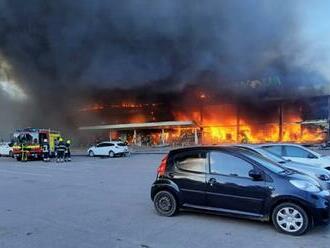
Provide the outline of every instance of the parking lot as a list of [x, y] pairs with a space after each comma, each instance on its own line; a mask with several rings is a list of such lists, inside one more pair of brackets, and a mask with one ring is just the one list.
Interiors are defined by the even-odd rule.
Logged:
[[30, 248], [43, 247], [80, 247], [213, 247], [325, 247], [329, 247], [330, 226], [317, 227], [303, 237], [293, 237], [277, 233], [270, 224], [258, 222], [190, 212], [185, 212], [171, 218], [161, 217], [155, 213], [149, 194], [150, 186], [154, 179], [156, 169], [163, 154], [140, 154], [125, 158], [102, 159], [79, 156], [73, 157], [73, 162], [60, 164], [37, 161], [22, 163], [10, 158], [0, 158], [0, 247]]

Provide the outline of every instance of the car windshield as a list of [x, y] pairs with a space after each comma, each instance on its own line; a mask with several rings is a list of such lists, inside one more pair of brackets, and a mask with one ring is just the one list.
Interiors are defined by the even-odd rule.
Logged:
[[244, 150], [246, 151], [241, 151], [242, 154], [251, 159], [259, 163], [265, 167], [273, 172], [278, 173], [280, 173], [286, 170], [287, 169], [283, 167], [269, 159], [260, 155], [257, 155], [256, 153], [248, 151]]
[[256, 148], [257, 151], [264, 156], [274, 161], [280, 163], [284, 163], [288, 161], [286, 160], [280, 156], [276, 154], [270, 152], [261, 148]]

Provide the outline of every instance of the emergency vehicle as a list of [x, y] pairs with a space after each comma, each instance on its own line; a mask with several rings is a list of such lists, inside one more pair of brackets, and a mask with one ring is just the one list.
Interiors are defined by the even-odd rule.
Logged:
[[61, 136], [60, 132], [48, 129], [28, 128], [23, 129], [19, 129], [15, 131], [12, 135], [12, 141], [14, 142], [13, 151], [13, 155], [17, 160], [21, 160], [22, 152], [22, 145], [24, 148], [24, 150], [27, 154], [28, 158], [34, 158], [38, 159], [42, 158], [42, 145], [44, 140], [47, 139], [49, 143], [51, 156], [55, 156], [55, 141], [62, 137]]

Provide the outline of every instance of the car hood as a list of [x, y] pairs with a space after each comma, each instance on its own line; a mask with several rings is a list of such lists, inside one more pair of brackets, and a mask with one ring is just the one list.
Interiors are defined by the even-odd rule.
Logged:
[[319, 185], [320, 185], [320, 180], [314, 177], [316, 176], [311, 176], [305, 173], [295, 170], [289, 170], [280, 174], [286, 177], [290, 180], [301, 180], [308, 181], [314, 184]]
[[[304, 160], [304, 164], [308, 164], [313, 166], [317, 166], [321, 168], [323, 168], [330, 167], [330, 156], [321, 156], [321, 157], [314, 159], [306, 159]], [[294, 158], [290, 158], [290, 160], [295, 160]]]
[[283, 166], [287, 168], [295, 170], [316, 178], [319, 180], [319, 175], [328, 175], [326, 176], [330, 177], [330, 172], [327, 170], [323, 168], [313, 165], [289, 161], [285, 163], [280, 164]]
[[328, 165], [326, 166], [330, 167], [330, 156], [322, 156], [318, 159], [316, 160], [318, 161], [314, 161], [317, 163], [321, 165]]

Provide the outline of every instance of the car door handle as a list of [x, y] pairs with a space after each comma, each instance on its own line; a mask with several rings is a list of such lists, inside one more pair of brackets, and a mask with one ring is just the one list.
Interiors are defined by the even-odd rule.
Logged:
[[208, 182], [211, 187], [218, 181], [214, 178], [210, 178]]

